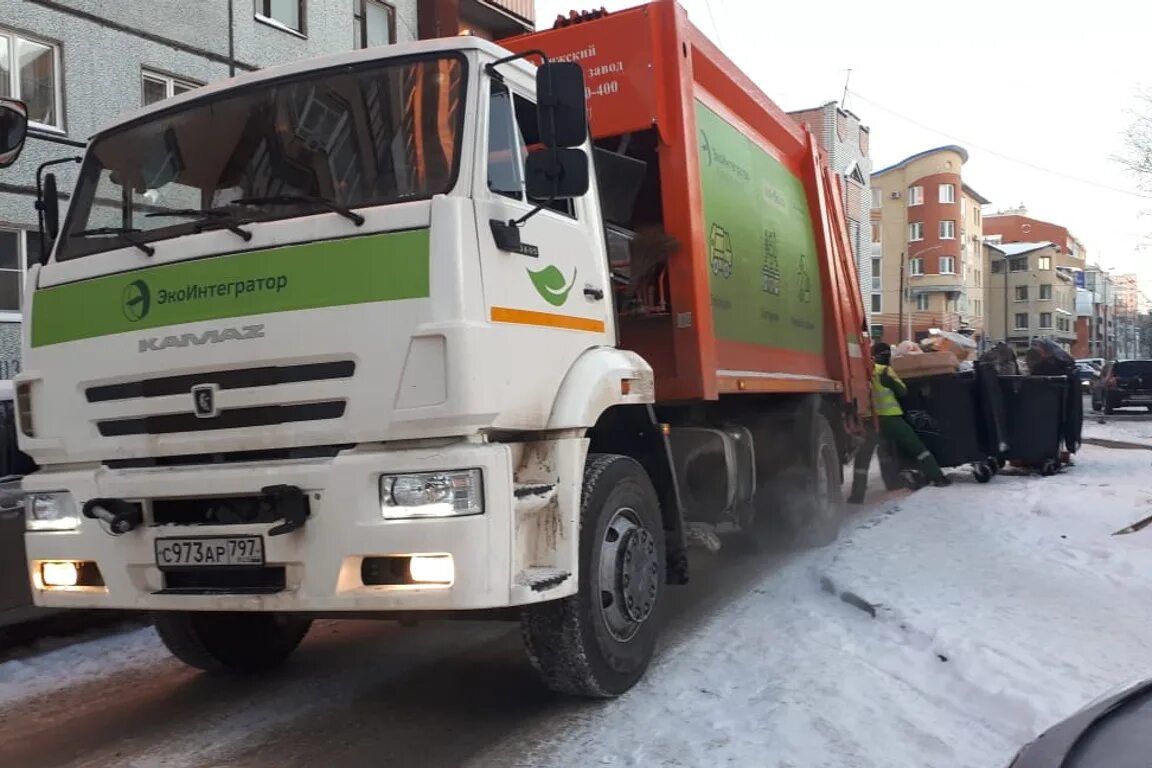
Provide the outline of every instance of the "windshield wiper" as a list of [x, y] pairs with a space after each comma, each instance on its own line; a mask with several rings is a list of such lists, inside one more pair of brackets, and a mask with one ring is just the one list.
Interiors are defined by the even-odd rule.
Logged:
[[148, 218], [155, 217], [161, 218], [168, 217], [197, 218], [201, 220], [194, 223], [198, 231], [203, 231], [205, 225], [210, 222], [217, 222], [230, 231], [239, 236], [246, 242], [252, 240], [252, 233], [248, 230], [243, 229], [235, 219], [235, 215], [231, 211], [216, 209], [198, 209], [188, 208], [157, 212], [145, 214]]
[[275, 196], [252, 197], [242, 198], [231, 201], [230, 205], [244, 205], [251, 206], [276, 205], [309, 204], [323, 207], [350, 220], [358, 227], [363, 225], [365, 221], [364, 217], [345, 206], [326, 198], [310, 196], [284, 195], [273, 195]]
[[118, 236], [150, 257], [154, 255], [155, 249], [132, 235], [142, 231], [138, 228], [118, 227], [101, 227], [68, 233], [70, 237], [111, 236]]

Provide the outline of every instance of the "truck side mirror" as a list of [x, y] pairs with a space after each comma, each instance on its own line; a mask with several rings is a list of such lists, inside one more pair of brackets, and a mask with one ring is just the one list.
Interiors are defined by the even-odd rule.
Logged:
[[25, 142], [27, 131], [27, 109], [24, 103], [13, 99], [0, 98], [0, 168], [5, 168], [14, 164], [20, 155]]
[[536, 78], [540, 140], [546, 147], [565, 148], [579, 147], [586, 142], [588, 134], [587, 105], [583, 71], [580, 65], [574, 62], [546, 62], [537, 69]]
[[40, 203], [43, 215], [45, 232], [48, 246], [55, 241], [59, 233], [59, 201], [56, 177], [54, 173], [45, 174], [43, 189], [43, 197]]
[[525, 180], [527, 196], [532, 202], [545, 203], [555, 200], [568, 199], [580, 197], [587, 193], [590, 183], [589, 160], [585, 152], [579, 149], [550, 147], [537, 150], [528, 155], [525, 165]]

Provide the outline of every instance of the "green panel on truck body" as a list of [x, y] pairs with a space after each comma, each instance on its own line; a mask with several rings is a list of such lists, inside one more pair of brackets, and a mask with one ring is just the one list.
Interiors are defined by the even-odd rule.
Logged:
[[820, 264], [804, 184], [782, 164], [711, 109], [697, 101], [696, 113], [699, 136], [702, 190], [715, 334], [721, 339], [810, 353], [823, 353], [823, 317]]

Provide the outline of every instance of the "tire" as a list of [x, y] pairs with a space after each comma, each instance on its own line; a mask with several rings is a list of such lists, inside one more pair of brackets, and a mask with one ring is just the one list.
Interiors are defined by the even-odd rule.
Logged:
[[521, 616], [522, 635], [530, 661], [546, 687], [560, 693], [591, 698], [613, 698], [632, 688], [643, 676], [653, 656], [660, 627], [666, 577], [664, 530], [657, 495], [647, 474], [636, 460], [620, 455], [591, 454], [586, 462], [580, 514], [579, 591], [571, 597], [526, 607]]
[[154, 617], [155, 628], [166, 648], [177, 658], [189, 666], [211, 673], [253, 674], [267, 672], [283, 664], [302, 641], [310, 628], [311, 620], [285, 614], [226, 612], [159, 612]]
[[973, 470], [973, 477], [980, 483], [988, 483], [993, 477], [996, 474], [991, 465], [984, 463], [978, 463]]
[[1055, 475], [1059, 470], [1059, 463], [1053, 459], [1046, 459], [1041, 468], [1040, 472], [1042, 476], [1047, 477]]
[[786, 540], [795, 547], [812, 548], [828, 545], [837, 539], [844, 515], [842, 497], [842, 466], [831, 425], [823, 414], [816, 413], [810, 426], [801, 462], [794, 472], [786, 473], [777, 485], [780, 491], [775, 497], [781, 512], [779, 518]]

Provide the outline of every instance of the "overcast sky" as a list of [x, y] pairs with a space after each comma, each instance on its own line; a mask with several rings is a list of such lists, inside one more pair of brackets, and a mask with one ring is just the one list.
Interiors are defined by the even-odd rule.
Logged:
[[[784, 109], [795, 110], [842, 98], [847, 68], [852, 69], [847, 106], [871, 128], [873, 168], [879, 169], [925, 149], [954, 142], [971, 153], [962, 175], [967, 183], [991, 201], [988, 211], [1025, 204], [1032, 216], [1066, 226], [1084, 242], [1091, 261], [1120, 272], [1137, 271], [1144, 294], [1152, 295], [1152, 247], [1139, 248], [1152, 239], [1152, 199], [1139, 196], [1130, 175], [1109, 158], [1123, 151], [1122, 135], [1139, 88], [1152, 85], [1152, 4], [1099, 0], [1084, 2], [1021, 0], [968, 0], [940, 5], [907, 0], [791, 2], [776, 0], [680, 0], [695, 25], [707, 34]], [[634, 0], [536, 0], [539, 27], [550, 28], [558, 12], [606, 7], [608, 11], [640, 4]]]

